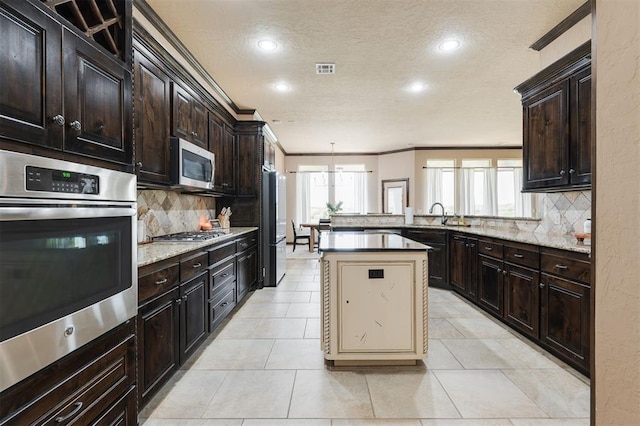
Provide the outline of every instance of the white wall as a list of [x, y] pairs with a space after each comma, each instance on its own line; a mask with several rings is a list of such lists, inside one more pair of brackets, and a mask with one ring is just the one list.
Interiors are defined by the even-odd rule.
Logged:
[[596, 135], [595, 215], [593, 219], [595, 251], [595, 404], [595, 425], [640, 425], [640, 220], [640, 60], [640, 2], [636, 0], [596, 0], [595, 33]]
[[377, 194], [375, 208], [369, 212], [382, 213], [382, 180], [409, 178], [409, 206], [414, 208], [416, 197], [415, 162], [415, 151], [412, 150], [389, 154], [385, 154], [378, 156], [378, 160], [379, 178], [377, 184]]

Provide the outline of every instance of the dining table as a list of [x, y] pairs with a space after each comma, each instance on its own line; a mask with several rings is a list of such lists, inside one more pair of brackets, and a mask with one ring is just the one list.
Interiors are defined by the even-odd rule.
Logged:
[[309, 228], [310, 230], [309, 247], [309, 252], [313, 252], [314, 250], [316, 235], [317, 232], [319, 232], [319, 228], [320, 224], [317, 222], [312, 222], [308, 223], [303, 223], [299, 225], [302, 227]]

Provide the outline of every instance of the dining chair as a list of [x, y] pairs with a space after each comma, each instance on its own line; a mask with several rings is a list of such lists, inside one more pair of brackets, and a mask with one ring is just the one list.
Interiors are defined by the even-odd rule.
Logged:
[[296, 245], [299, 239], [300, 240], [305, 241], [306, 239], [306, 244], [309, 245], [310, 243], [310, 233], [303, 231], [302, 231], [296, 227], [294, 220], [291, 220], [293, 231], [294, 240], [293, 241], [293, 251], [295, 252]]

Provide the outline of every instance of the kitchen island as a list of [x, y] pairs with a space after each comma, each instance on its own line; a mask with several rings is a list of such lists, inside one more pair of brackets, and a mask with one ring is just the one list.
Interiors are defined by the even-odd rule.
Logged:
[[338, 366], [388, 365], [415, 365], [426, 356], [427, 347], [428, 267], [427, 246], [395, 234], [334, 232], [323, 235], [320, 248], [321, 288], [321, 344], [325, 359], [329, 365]]

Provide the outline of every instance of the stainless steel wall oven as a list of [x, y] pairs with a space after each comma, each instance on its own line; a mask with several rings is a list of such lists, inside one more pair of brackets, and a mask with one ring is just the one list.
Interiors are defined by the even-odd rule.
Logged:
[[0, 391], [4, 390], [136, 315], [137, 309], [136, 182], [135, 175], [67, 162], [0, 150]]

